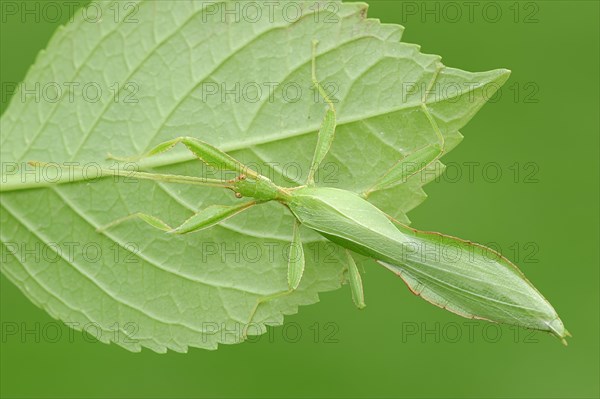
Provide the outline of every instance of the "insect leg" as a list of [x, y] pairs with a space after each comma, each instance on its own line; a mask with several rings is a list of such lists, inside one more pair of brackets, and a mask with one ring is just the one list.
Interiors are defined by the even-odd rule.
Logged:
[[[80, 167], [71, 166], [65, 167], [72, 181], [95, 179], [101, 177], [121, 177], [135, 179], [149, 180], [165, 182], [216, 187], [220, 187], [233, 189], [234, 182], [208, 178], [191, 176], [142, 172], [136, 170], [97, 168], [91, 174], [86, 168]], [[63, 167], [55, 163], [42, 162], [38, 161], [29, 161], [28, 164], [34, 167], [39, 168], [50, 166], [61, 168]]]
[[299, 221], [296, 219], [293, 229], [293, 235], [288, 256], [288, 287], [291, 292], [299, 286], [305, 267], [305, 260], [303, 247], [299, 231], [300, 225]]
[[312, 45], [312, 82], [315, 87], [328, 105], [328, 108], [318, 133], [317, 143], [308, 176], [307, 182], [308, 186], [314, 184], [314, 175], [320, 164], [328, 153], [334, 138], [336, 125], [336, 112], [332, 101], [323, 87], [319, 82], [316, 76], [316, 48], [319, 41], [313, 40]]
[[144, 154], [125, 157], [120, 157], [116, 156], [111, 153], [108, 153], [108, 158], [111, 159], [122, 162], [133, 162], [165, 152], [173, 148], [177, 144], [181, 142], [185, 137], [179, 137], [174, 139], [160, 143], [150, 150]]
[[213, 226], [236, 215], [241, 212], [252, 207], [258, 203], [257, 201], [251, 201], [240, 204], [231, 206], [217, 205], [212, 205], [204, 209], [193, 215], [185, 221], [179, 226], [168, 232], [175, 234], [184, 234], [199, 231]]
[[117, 225], [129, 220], [139, 218], [152, 226], [169, 233], [176, 234], [184, 234], [199, 231], [213, 226], [257, 204], [256, 200], [232, 206], [214, 205], [208, 207], [194, 214], [180, 225], [174, 229], [161, 220], [153, 216], [142, 213], [135, 213], [116, 220], [104, 226], [98, 228], [97, 231], [102, 232]]
[[395, 164], [381, 176], [378, 179], [369, 189], [363, 192], [362, 196], [366, 198], [373, 192], [388, 189], [404, 183], [413, 176], [430, 167], [433, 163], [439, 159], [443, 152], [439, 144], [436, 143], [425, 146], [406, 156]]
[[131, 214], [115, 220], [105, 225], [101, 226], [96, 229], [97, 232], [103, 232], [111, 228], [121, 224], [127, 221], [135, 219], [140, 219], [152, 226], [156, 228], [167, 232], [173, 229], [170, 226], [158, 218], [154, 216], [143, 213], [138, 212], [138, 213]]
[[229, 155], [215, 147], [207, 143], [192, 137], [183, 136], [159, 144], [146, 153], [139, 156], [120, 158], [109, 154], [109, 157], [118, 161], [135, 161], [155, 155], [163, 153], [171, 149], [179, 143], [184, 144], [190, 152], [191, 152], [200, 160], [206, 164], [217, 167], [221, 170], [228, 170], [237, 172], [253, 178], [257, 178], [258, 174]]
[[421, 110], [429, 122], [436, 137], [436, 142], [427, 145], [409, 154], [396, 163], [377, 180], [372, 187], [361, 194], [365, 199], [373, 192], [390, 188], [405, 182], [411, 177], [425, 170], [436, 163], [444, 154], [446, 150], [446, 145], [445, 138], [440, 129], [435, 119], [431, 114], [427, 105], [427, 96], [430, 93], [439, 73], [444, 66], [440, 63], [437, 67], [426, 89], [422, 94], [421, 104], [420, 106]]
[[353, 300], [358, 309], [362, 309], [366, 307], [364, 299], [364, 292], [361, 275], [355, 262], [351, 255], [350, 251], [346, 250], [347, 256], [349, 281]]

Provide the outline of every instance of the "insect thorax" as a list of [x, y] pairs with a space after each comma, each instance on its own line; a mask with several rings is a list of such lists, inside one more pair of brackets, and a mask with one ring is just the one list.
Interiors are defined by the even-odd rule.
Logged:
[[280, 187], [276, 185], [270, 180], [263, 176], [259, 176], [256, 178], [247, 177], [238, 180], [234, 185], [234, 190], [239, 197], [251, 197], [259, 201], [284, 200], [288, 197], [288, 194]]

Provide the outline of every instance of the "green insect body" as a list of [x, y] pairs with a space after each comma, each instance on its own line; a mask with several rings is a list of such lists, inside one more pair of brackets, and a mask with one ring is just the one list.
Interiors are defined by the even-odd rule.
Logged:
[[303, 225], [317, 231], [333, 242], [360, 254], [373, 258], [402, 278], [413, 292], [434, 304], [466, 317], [477, 318], [523, 326], [551, 332], [562, 339], [566, 333], [563, 324], [550, 304], [531, 284], [511, 262], [493, 251], [482, 246], [437, 233], [422, 232], [398, 223], [394, 225], [389, 217], [372, 204], [352, 192], [331, 188], [319, 188], [307, 187], [292, 192], [292, 200], [287, 204], [295, 216]]
[[[396, 163], [361, 195], [346, 190], [314, 186], [314, 174], [327, 154], [334, 138], [336, 118], [334, 105], [317, 79], [315, 74], [316, 42], [313, 42], [312, 81], [328, 106], [319, 134], [306, 185], [289, 188], [280, 187], [215, 147], [192, 137], [181, 137], [159, 144], [141, 157], [113, 159], [130, 160], [160, 154], [180, 143], [184, 145], [202, 162], [239, 175], [233, 180], [208, 179], [188, 176], [154, 174], [143, 172], [125, 173], [112, 170], [101, 170], [102, 175], [112, 176], [121, 174], [131, 177], [176, 183], [218, 186], [232, 190], [243, 202], [234, 206], [212, 205], [198, 212], [174, 229], [154, 216], [138, 213], [121, 218], [98, 229], [103, 231], [131, 219], [140, 219], [157, 228], [172, 234], [185, 234], [208, 228], [252, 207], [270, 201], [277, 201], [289, 209], [295, 218], [288, 262], [288, 289], [293, 292], [301, 282], [305, 264], [300, 225], [311, 229], [344, 248], [347, 254], [348, 279], [354, 303], [360, 308], [365, 306], [364, 293], [360, 274], [350, 252], [373, 258], [380, 264], [402, 278], [413, 293], [436, 305], [462, 316], [510, 324], [552, 333], [563, 341], [569, 334], [554, 309], [513, 264], [499, 254], [478, 244], [445, 235], [415, 230], [392, 219], [366, 199], [373, 192], [403, 184], [409, 177], [437, 161], [445, 152], [443, 136], [438, 131], [438, 142], [424, 147]], [[423, 165], [421, 169], [407, 168], [416, 163]], [[37, 167], [44, 164], [33, 162]]]

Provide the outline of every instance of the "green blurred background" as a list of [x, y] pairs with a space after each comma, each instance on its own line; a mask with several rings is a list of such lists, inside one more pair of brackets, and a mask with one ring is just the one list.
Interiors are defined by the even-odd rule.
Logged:
[[[220, 348], [216, 353], [194, 349], [187, 354], [129, 353], [115, 345], [87, 342], [91, 339], [58, 323], [28, 301], [5, 277], [0, 278], [2, 336], [1, 353], [1, 397], [157, 397], [384, 397], [563, 398], [598, 397], [599, 393], [599, 67], [599, 3], [595, 1], [500, 2], [370, 1], [369, 16], [406, 26], [403, 40], [420, 44], [424, 52], [443, 55], [445, 65], [475, 71], [506, 67], [514, 72], [492, 104], [487, 104], [463, 131], [465, 140], [443, 160], [450, 166], [441, 180], [426, 187], [430, 198], [410, 215], [414, 225], [489, 244], [516, 261], [529, 278], [553, 304], [574, 336], [566, 348], [550, 335], [466, 320], [434, 307], [411, 295], [401, 282], [383, 269], [370, 268], [364, 278], [368, 308], [361, 312], [354, 309], [348, 288], [321, 295], [321, 302], [286, 318], [286, 326], [274, 328], [254, 342]], [[1, 49], [2, 113], [8, 104], [7, 84], [21, 81], [40, 50], [44, 48], [56, 27], [70, 17], [66, 13], [58, 23], [2, 14]], [[7, 331], [16, 325], [20, 332], [11, 336]], [[25, 328], [39, 333], [32, 332], [20, 337]]]

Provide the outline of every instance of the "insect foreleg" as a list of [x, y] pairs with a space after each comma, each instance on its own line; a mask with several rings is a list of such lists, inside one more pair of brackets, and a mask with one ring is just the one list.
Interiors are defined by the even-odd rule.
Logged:
[[187, 137], [183, 136], [159, 144], [147, 152], [139, 156], [120, 158], [109, 154], [110, 158], [120, 161], [135, 161], [163, 153], [171, 149], [179, 143], [184, 144], [190, 152], [191, 152], [201, 161], [208, 165], [217, 167], [220, 170], [228, 170], [237, 172], [253, 178], [259, 177], [257, 173], [248, 167], [219, 149], [207, 143], [192, 137]]
[[74, 166], [61, 166], [61, 164], [36, 161], [29, 161], [28, 164], [36, 168], [53, 167], [66, 170], [71, 181], [88, 180], [104, 177], [122, 177], [126, 178], [148, 180], [164, 182], [205, 186], [214, 187], [220, 187], [234, 189], [234, 182], [208, 178], [182, 175], [149, 173], [147, 172], [142, 172], [135, 170], [99, 168], [93, 169], [93, 173], [90, 173], [87, 168]]

